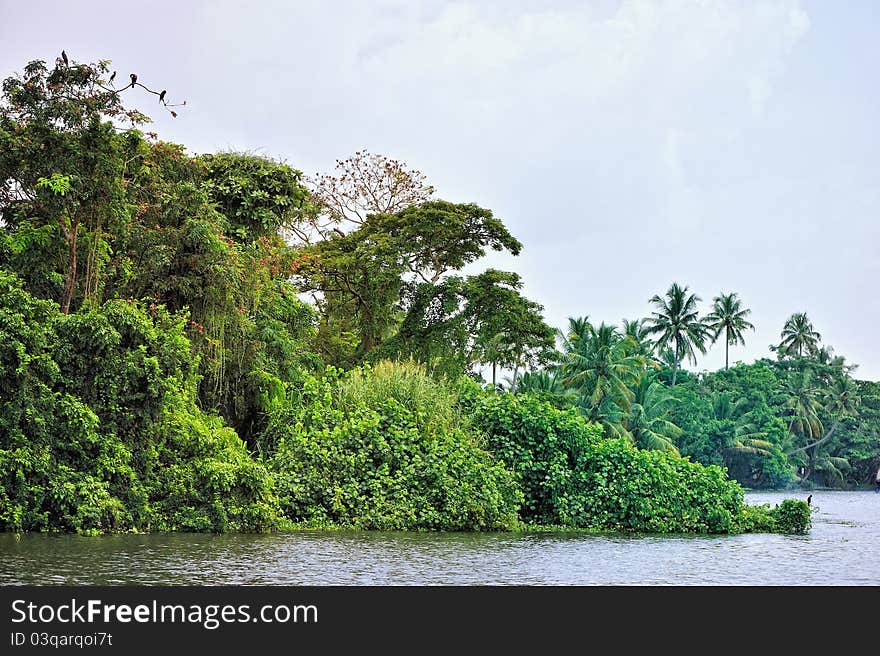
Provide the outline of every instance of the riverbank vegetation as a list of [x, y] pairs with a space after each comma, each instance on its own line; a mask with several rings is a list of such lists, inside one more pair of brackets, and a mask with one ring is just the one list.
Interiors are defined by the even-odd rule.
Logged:
[[[108, 62], [85, 64], [60, 58], [50, 65], [38, 60], [4, 82], [0, 114], [0, 529], [20, 531], [262, 531], [290, 525], [378, 529], [507, 530], [553, 526], [600, 531], [675, 532], [807, 531], [811, 514], [805, 502], [791, 500], [775, 508], [745, 506], [742, 487], [858, 486], [878, 467], [879, 384], [853, 378], [854, 368], [831, 352], [805, 314], [794, 314], [782, 331], [776, 357], [697, 376], [682, 368], [720, 339], [727, 350], [748, 338], [748, 309], [735, 293], [720, 294], [705, 314], [698, 295], [679, 283], [650, 299], [651, 316], [614, 325], [574, 317], [562, 331], [546, 325], [540, 304], [524, 296], [518, 273], [491, 269], [465, 275], [488, 249], [517, 254], [524, 248], [497, 216], [480, 205], [439, 200], [421, 173], [396, 160], [362, 151], [339, 163], [335, 172], [309, 178], [285, 163], [244, 153], [191, 154], [147, 130], [148, 118], [122, 100], [155, 100], [134, 76], [118, 87]], [[160, 110], [175, 111], [161, 92]]]

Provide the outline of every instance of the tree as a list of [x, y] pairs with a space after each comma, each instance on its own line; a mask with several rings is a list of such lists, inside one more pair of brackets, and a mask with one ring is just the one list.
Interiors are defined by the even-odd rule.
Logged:
[[624, 424], [634, 444], [642, 449], [666, 451], [678, 454], [678, 450], [675, 445], [675, 440], [683, 431], [669, 419], [670, 410], [677, 402], [664, 385], [645, 372], [641, 377], [634, 391], [634, 397]]
[[[828, 443], [832, 438], [844, 420], [858, 416], [858, 408], [861, 402], [857, 387], [851, 378], [842, 375], [835, 379], [828, 390], [818, 399], [819, 394], [813, 389], [807, 392], [801, 377], [795, 378], [796, 400], [792, 405], [800, 415], [809, 415], [812, 411], [817, 418], [808, 431], [798, 430], [807, 438], [805, 444], [788, 452], [789, 457], [805, 451], [809, 459], [802, 480], [807, 480], [815, 470], [822, 469], [837, 478], [841, 478], [841, 468], [849, 468], [847, 459], [819, 453], [819, 447]], [[826, 431], [822, 422], [817, 419], [820, 411], [826, 413], [832, 421], [831, 427]], [[800, 421], [799, 428], [804, 423]]]
[[766, 439], [766, 435], [757, 428], [751, 420], [749, 413], [745, 408], [749, 405], [748, 399], [741, 397], [735, 401], [728, 392], [722, 392], [713, 399], [713, 419], [715, 424], [712, 428], [720, 441], [723, 455], [726, 466], [731, 467], [731, 459], [736, 456], [749, 455], [757, 455], [770, 456], [775, 446]]
[[394, 214], [382, 213], [371, 215], [363, 226], [372, 234], [394, 240], [406, 269], [419, 281], [434, 285], [448, 272], [458, 270], [484, 256], [487, 248], [500, 252], [505, 250], [516, 256], [521, 252], [522, 244], [513, 237], [501, 221], [489, 210], [472, 203], [455, 204], [447, 201], [437, 200], [408, 207]]
[[657, 308], [647, 320], [649, 334], [657, 335], [656, 346], [661, 352], [671, 345], [674, 354], [672, 386], [675, 386], [677, 371], [683, 358], [687, 358], [696, 365], [696, 351], [706, 353], [706, 342], [710, 337], [710, 330], [699, 318], [697, 307], [700, 297], [692, 293], [688, 294], [688, 287], [673, 283], [666, 293], [665, 298], [655, 295], [649, 301]]
[[361, 150], [345, 160], [336, 160], [337, 175], [319, 174], [314, 178], [308, 180], [312, 188], [312, 200], [321, 211], [314, 217], [313, 226], [322, 237], [328, 230], [340, 225], [362, 226], [370, 214], [395, 214], [411, 206], [429, 201], [435, 189], [425, 183], [426, 177], [399, 160]]
[[601, 423], [609, 433], [624, 436], [626, 432], [622, 425], [623, 418], [629, 413], [634, 395], [632, 389], [637, 383], [645, 365], [644, 358], [633, 354], [630, 340], [621, 338], [616, 328], [602, 323], [596, 328], [585, 318], [569, 318], [569, 333], [562, 335], [562, 349], [560, 369], [563, 383], [577, 392], [579, 409], [590, 419]]
[[544, 364], [550, 359], [553, 351], [555, 332], [543, 321], [541, 305], [522, 296], [520, 292], [522, 281], [517, 273], [489, 269], [481, 274], [468, 277], [464, 285], [462, 293], [466, 301], [463, 317], [471, 338], [472, 361], [492, 364], [492, 385], [496, 385], [496, 368], [500, 366], [513, 369], [512, 387], [516, 388], [516, 379], [519, 369]]
[[741, 300], [736, 293], [725, 294], [723, 293], [713, 299], [713, 310], [706, 318], [708, 328], [714, 331], [713, 342], [717, 340], [723, 330], [725, 334], [725, 369], [729, 368], [729, 346], [738, 344], [745, 345], [743, 331], [749, 329], [754, 330], [754, 326], [746, 318], [751, 312], [748, 308], [743, 308]]
[[304, 239], [307, 232], [306, 225], [314, 215], [315, 208], [310, 202], [310, 192], [302, 183], [302, 173], [282, 163], [263, 157], [241, 153], [205, 154], [196, 160], [203, 168], [204, 188], [225, 220], [225, 233], [238, 242], [249, 243], [261, 237], [270, 238], [282, 233], [290, 233]]
[[565, 397], [571, 390], [567, 389], [562, 382], [557, 369], [551, 370], [525, 371], [516, 382], [515, 390], [513, 387], [513, 381], [511, 381], [511, 391], [518, 394], [543, 394], [552, 397]]
[[[455, 204], [444, 201], [432, 201], [392, 214], [370, 214], [358, 228], [347, 234], [331, 232], [327, 238], [301, 250], [302, 263], [297, 273], [302, 290], [313, 292], [322, 318], [319, 347], [325, 356], [331, 353], [325, 342], [335, 334], [350, 332], [354, 338], [354, 349], [344, 361], [333, 364], [352, 365], [391, 339], [396, 350], [411, 348], [395, 338], [399, 328], [406, 327], [406, 338], [419, 340], [419, 327], [432, 327], [423, 313], [432, 312], [446, 323], [454, 312], [449, 302], [455, 295], [471, 309], [466, 311], [470, 334], [477, 336], [479, 360], [485, 356], [490, 325], [498, 325], [492, 336], [500, 332], [501, 322], [510, 321], [519, 335], [508, 340], [510, 344], [535, 346], [525, 334], [551, 333], [549, 328], [542, 328], [533, 318], [542, 309], [536, 304], [528, 305], [521, 296], [514, 304], [511, 293], [522, 286], [518, 276], [501, 272], [489, 272], [460, 281], [443, 282], [444, 277], [483, 256], [488, 248], [520, 253], [521, 245], [489, 210], [470, 204]], [[496, 318], [491, 320], [488, 304], [474, 299], [493, 285], [501, 285], [493, 292], [502, 295], [496, 307]], [[498, 364], [511, 358], [506, 356], [493, 360]], [[436, 302], [446, 310], [438, 315]], [[516, 354], [519, 359], [527, 354], [523, 351]]]
[[796, 355], [801, 358], [805, 351], [810, 355], [817, 351], [818, 344], [822, 336], [815, 330], [806, 313], [793, 313], [786, 322], [781, 333], [781, 341], [778, 348], [780, 352], [786, 355]]
[[[99, 270], [107, 255], [106, 232], [112, 232], [132, 209], [126, 193], [126, 182], [133, 172], [128, 166], [131, 148], [139, 143], [140, 135], [133, 130], [123, 131], [114, 121], [127, 121], [132, 129], [150, 120], [137, 110], [125, 110], [120, 95], [136, 86], [155, 94], [132, 76], [132, 83], [119, 90], [103, 78], [109, 71], [109, 61], [85, 64], [66, 58], [58, 58], [51, 69], [41, 60], [29, 62], [21, 76], [8, 77], [3, 84], [3, 98], [0, 104], [0, 222], [16, 231], [16, 248], [19, 259], [31, 258], [26, 267], [34, 274], [26, 277], [42, 288], [32, 290], [58, 299], [63, 313], [69, 314], [76, 298], [78, 285], [83, 282], [83, 298], [95, 301], [100, 285]], [[63, 249], [51, 246], [58, 235], [64, 241]], [[86, 276], [80, 276], [80, 261], [85, 254]], [[54, 282], [57, 270], [61, 270], [59, 285]]]
[[645, 358], [647, 363], [655, 367], [659, 366], [655, 358], [654, 350], [654, 346], [650, 338], [649, 329], [644, 318], [631, 320], [623, 319], [621, 329], [622, 336], [632, 341], [634, 349], [634, 353]]

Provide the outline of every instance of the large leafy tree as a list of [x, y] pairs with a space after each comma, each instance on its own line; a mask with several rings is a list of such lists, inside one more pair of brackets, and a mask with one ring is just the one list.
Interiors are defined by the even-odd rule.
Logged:
[[315, 207], [311, 202], [309, 189], [303, 184], [301, 172], [269, 158], [239, 153], [204, 154], [196, 160], [203, 170], [204, 187], [223, 219], [225, 233], [238, 242], [249, 243], [260, 238], [272, 239], [281, 234], [299, 236], [304, 236], [316, 211]]
[[713, 299], [713, 308], [711, 313], [705, 317], [708, 326], [713, 332], [713, 341], [717, 341], [722, 332], [725, 334], [725, 369], [729, 368], [729, 346], [738, 344], [745, 345], [744, 331], [749, 329], [754, 330], [754, 325], [747, 320], [750, 310], [742, 306], [742, 302], [736, 293], [722, 294]]
[[[428, 337], [448, 336], [458, 351], [471, 350], [479, 361], [514, 367], [529, 361], [535, 348], [552, 341], [551, 332], [540, 317], [540, 306], [523, 298], [517, 290], [523, 285], [516, 274], [492, 271], [462, 279], [450, 275], [483, 256], [487, 249], [520, 253], [521, 245], [490, 211], [471, 204], [432, 201], [410, 206], [394, 214], [380, 213], [368, 215], [358, 228], [346, 234], [331, 232], [327, 238], [302, 250], [302, 263], [297, 274], [304, 290], [313, 292], [321, 317], [319, 349], [332, 363], [349, 366], [373, 354], [386, 356], [406, 353], [416, 356], [426, 351]], [[346, 349], [340, 349], [338, 335], [350, 335]], [[505, 339], [498, 336], [503, 327], [509, 333]], [[488, 342], [497, 337], [494, 349]]]
[[796, 355], [801, 358], [805, 353], [815, 354], [822, 336], [814, 328], [806, 313], [793, 313], [785, 322], [781, 335], [781, 341], [778, 347], [779, 352], [786, 355]]
[[471, 337], [470, 350], [472, 361], [492, 365], [492, 385], [496, 385], [496, 368], [500, 366], [513, 370], [513, 384], [514, 388], [519, 370], [544, 364], [552, 357], [555, 333], [543, 320], [541, 305], [524, 297], [520, 292], [522, 282], [518, 274], [491, 269], [480, 274], [468, 277], [464, 285], [463, 292], [466, 302], [463, 317]]
[[[105, 246], [105, 233], [114, 230], [131, 210], [125, 190], [126, 164], [131, 140], [122, 135], [114, 120], [126, 119], [133, 127], [148, 119], [136, 110], [124, 110], [120, 92], [107, 85], [108, 63], [86, 64], [58, 59], [52, 69], [43, 61], [31, 61], [22, 74], [5, 79], [0, 107], [0, 219], [14, 233], [11, 251], [17, 269], [23, 271], [34, 292], [58, 300], [65, 315], [71, 311], [76, 301], [92, 297], [100, 284], [95, 281]], [[88, 262], [83, 276], [82, 259]]]
[[671, 385], [675, 386], [678, 369], [683, 359], [687, 358], [696, 365], [696, 352], [706, 353], [706, 344], [712, 333], [699, 316], [697, 305], [701, 298], [695, 294], [688, 292], [688, 287], [673, 283], [663, 297], [656, 295], [649, 299], [656, 309], [647, 320], [649, 333], [656, 336], [656, 346], [661, 352], [668, 348], [672, 348], [673, 358], [673, 371]]

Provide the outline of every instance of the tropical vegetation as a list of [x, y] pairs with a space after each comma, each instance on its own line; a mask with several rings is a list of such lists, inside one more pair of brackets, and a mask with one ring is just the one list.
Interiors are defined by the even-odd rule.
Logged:
[[[120, 85], [109, 62], [82, 63], [66, 58], [34, 62], [4, 81], [0, 112], [0, 529], [16, 531], [264, 531], [287, 527], [444, 530], [506, 530], [550, 527], [595, 531], [680, 532], [807, 531], [811, 514], [804, 501], [790, 500], [773, 509], [744, 505], [743, 487], [858, 486], [868, 481], [880, 462], [880, 384], [854, 378], [855, 368], [825, 345], [804, 312], [785, 322], [774, 358], [729, 365], [728, 351], [747, 339], [749, 309], [736, 293], [720, 293], [704, 315], [700, 296], [679, 282], [649, 298], [650, 315], [614, 324], [575, 315], [563, 330], [547, 325], [541, 304], [525, 296], [519, 273], [477, 266], [488, 250], [519, 254], [524, 247], [489, 208], [439, 198], [422, 173], [395, 159], [362, 151], [338, 163], [336, 172], [308, 177], [286, 163], [246, 153], [191, 154], [148, 130], [149, 118], [123, 101], [154, 100], [152, 90], [132, 74]], [[723, 336], [726, 368], [697, 374], [687, 370]], [[158, 108], [177, 114], [162, 91]]]

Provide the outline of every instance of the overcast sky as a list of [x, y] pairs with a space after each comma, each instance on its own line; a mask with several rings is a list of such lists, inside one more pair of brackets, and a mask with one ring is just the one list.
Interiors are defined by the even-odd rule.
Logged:
[[[111, 59], [121, 78], [134, 71], [147, 86], [168, 89], [168, 99], [188, 101], [177, 119], [153, 110], [158, 134], [198, 152], [245, 150], [281, 159], [308, 174], [331, 171], [335, 161], [363, 148], [402, 159], [423, 172], [445, 200], [475, 202], [494, 211], [525, 245], [520, 257], [489, 257], [480, 264], [517, 270], [525, 279], [525, 294], [544, 305], [549, 323], [562, 328], [570, 315], [611, 322], [649, 314], [651, 295], [664, 292], [673, 280], [688, 285], [708, 303], [722, 290], [739, 292], [757, 329], [730, 357], [748, 362], [767, 355], [789, 314], [806, 310], [828, 345], [860, 366], [856, 376], [880, 380], [880, 309], [875, 288], [880, 272], [880, 164], [878, 158], [880, 2], [774, 2], [528, 1], [423, 2], [392, 0], [377, 2], [57, 2], [0, 0], [0, 76], [6, 77], [34, 58], [53, 61], [62, 48], [77, 61]], [[697, 369], [723, 367], [723, 342], [699, 362]], [[151, 112], [148, 99], [136, 105]]]

